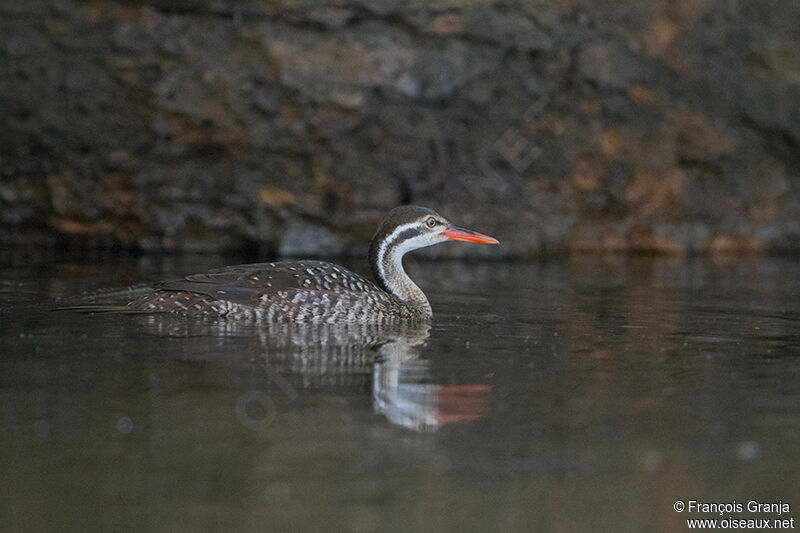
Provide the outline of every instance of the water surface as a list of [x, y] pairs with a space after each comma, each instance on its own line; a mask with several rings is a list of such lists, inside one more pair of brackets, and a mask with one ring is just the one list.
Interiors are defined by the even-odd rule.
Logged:
[[[429, 329], [266, 327], [49, 312], [59, 299], [202, 271], [231, 261], [217, 257], [149, 259], [103, 257], [80, 259], [14, 256], [0, 264], [0, 476], [0, 530], [48, 530], [441, 531], [550, 530], [686, 531], [685, 515], [672, 510], [675, 500], [790, 502], [795, 517], [800, 506], [800, 267], [797, 259], [735, 258], [711, 260], [665, 258], [619, 259], [584, 257], [540, 263], [412, 262], [409, 269], [429, 296], [436, 316]], [[118, 299], [120, 295], [106, 291], [100, 299]]]

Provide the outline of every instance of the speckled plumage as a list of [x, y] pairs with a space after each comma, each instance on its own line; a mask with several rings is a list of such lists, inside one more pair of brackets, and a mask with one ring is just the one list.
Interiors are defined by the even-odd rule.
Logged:
[[170, 312], [192, 317], [224, 317], [228, 319], [264, 322], [309, 322], [332, 323], [346, 322], [385, 323], [423, 320], [431, 316], [422, 308], [413, 306], [386, 292], [356, 273], [332, 263], [319, 261], [300, 261], [252, 264], [227, 267], [200, 274], [188, 276], [182, 280], [162, 283], [156, 286], [156, 290], [128, 304], [128, 310], [149, 313]]
[[372, 240], [369, 257], [377, 285], [342, 267], [328, 262], [308, 261], [264, 263], [227, 267], [157, 285], [154, 291], [128, 304], [125, 311], [136, 313], [170, 313], [199, 318], [222, 318], [263, 323], [287, 322], [308, 323], [355, 323], [388, 324], [429, 320], [433, 313], [425, 295], [407, 275], [402, 266], [403, 255], [412, 250], [451, 240], [493, 244], [498, 242], [493, 238], [454, 226], [431, 209], [414, 206], [402, 206], [392, 210], [381, 222]]

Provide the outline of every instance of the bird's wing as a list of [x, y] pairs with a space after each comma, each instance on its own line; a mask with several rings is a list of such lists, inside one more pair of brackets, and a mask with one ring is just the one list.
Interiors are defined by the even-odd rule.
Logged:
[[246, 305], [252, 305], [265, 294], [275, 293], [289, 289], [301, 288], [301, 280], [291, 275], [291, 271], [284, 268], [271, 267], [267, 262], [263, 264], [239, 265], [217, 269], [205, 273], [189, 275], [182, 279], [160, 283], [155, 286], [158, 290], [169, 291], [182, 291], [206, 295], [215, 299], [225, 300]]
[[247, 305], [252, 305], [263, 297], [289, 291], [325, 291], [331, 293], [354, 292], [362, 292], [375, 289], [374, 285], [360, 276], [342, 267], [328, 263], [316, 261], [261, 263], [231, 266], [213, 270], [206, 273], [190, 275], [180, 280], [164, 282], [156, 285], [157, 289], [167, 291], [183, 291], [206, 295], [216, 299], [225, 300]]

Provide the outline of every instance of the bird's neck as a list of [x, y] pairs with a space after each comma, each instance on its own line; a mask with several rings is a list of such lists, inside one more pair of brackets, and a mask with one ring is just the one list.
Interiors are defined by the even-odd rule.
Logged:
[[409, 250], [404, 247], [402, 240], [389, 238], [380, 240], [373, 240], [370, 250], [370, 264], [376, 280], [381, 288], [404, 302], [408, 305], [419, 310], [428, 317], [432, 315], [431, 307], [427, 298], [421, 289], [412, 281], [403, 268], [402, 259], [405, 253]]

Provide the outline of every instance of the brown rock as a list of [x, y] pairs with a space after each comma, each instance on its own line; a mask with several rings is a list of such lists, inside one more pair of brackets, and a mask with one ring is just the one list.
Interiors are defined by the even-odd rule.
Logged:
[[256, 243], [270, 249], [292, 249], [291, 238], [308, 244], [296, 251], [338, 253], [365, 239], [380, 214], [399, 203], [427, 204], [450, 216], [491, 222], [505, 244], [499, 253], [530, 256], [544, 250], [641, 250], [679, 253], [761, 249], [800, 250], [800, 159], [800, 90], [797, 81], [800, 47], [796, 36], [800, 5], [792, 2], [729, 2], [681, 1], [508, 3], [494, 0], [381, 0], [320, 5], [296, 0], [237, 2], [161, 0], [150, 2], [36, 2], [0, 2], [0, 242], [55, 242], [57, 236], [92, 246], [123, 244], [148, 249], [221, 249]]

